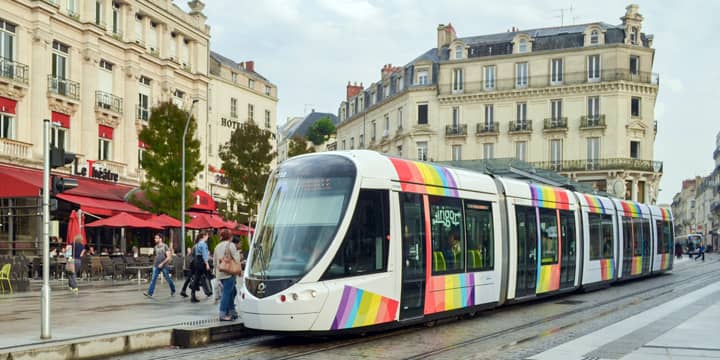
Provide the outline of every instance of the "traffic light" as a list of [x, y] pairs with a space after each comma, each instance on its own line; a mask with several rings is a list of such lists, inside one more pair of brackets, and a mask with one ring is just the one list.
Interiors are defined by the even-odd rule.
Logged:
[[50, 168], [56, 168], [65, 166], [65, 165], [73, 163], [76, 157], [74, 153], [66, 152], [63, 149], [52, 146], [50, 150]]
[[66, 191], [76, 188], [78, 184], [77, 180], [69, 178], [63, 178], [59, 176], [52, 176], [51, 187], [51, 196], [53, 196]]

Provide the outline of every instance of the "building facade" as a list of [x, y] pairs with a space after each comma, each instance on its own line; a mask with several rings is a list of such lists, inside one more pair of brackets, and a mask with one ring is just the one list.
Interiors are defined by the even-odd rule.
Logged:
[[[288, 121], [279, 128], [278, 133], [278, 163], [283, 161], [288, 158], [289, 143], [293, 137], [298, 137], [306, 138], [309, 128], [319, 120], [327, 117], [336, 127], [338, 124], [338, 118], [334, 113], [318, 112], [313, 109], [304, 117], [296, 117], [288, 118]], [[334, 142], [334, 137], [331, 136], [327, 141], [319, 145], [315, 145], [311, 142], [306, 140], [306, 145], [314, 148], [316, 152], [326, 151], [328, 144]]]
[[251, 121], [261, 128], [272, 132], [272, 143], [276, 147], [277, 111], [278, 96], [277, 91], [277, 86], [255, 71], [255, 61], [246, 61], [239, 63], [212, 51], [209, 62], [210, 81], [208, 91], [209, 102], [207, 127], [206, 131], [208, 135], [204, 145], [207, 158], [203, 161], [206, 165], [205, 169], [206, 173], [204, 187], [221, 206], [226, 206], [227, 200], [230, 193], [225, 177], [222, 171], [222, 160], [219, 155], [220, 147], [229, 141], [234, 130], [244, 123]]
[[643, 19], [636, 5], [629, 5], [620, 25], [598, 23], [526, 30], [514, 29], [505, 33], [458, 38], [452, 24], [437, 26], [437, 45], [404, 66], [383, 65], [379, 80], [366, 87], [355, 83], [347, 85], [345, 100], [341, 102], [338, 113], [337, 149], [367, 148], [404, 157], [432, 161], [508, 158], [517, 158], [540, 168], [553, 170], [574, 180], [627, 199], [655, 203], [663, 164], [652, 159], [657, 125], [653, 116], [659, 84], [658, 75], [652, 72], [655, 51], [652, 47], [653, 36], [642, 32]]

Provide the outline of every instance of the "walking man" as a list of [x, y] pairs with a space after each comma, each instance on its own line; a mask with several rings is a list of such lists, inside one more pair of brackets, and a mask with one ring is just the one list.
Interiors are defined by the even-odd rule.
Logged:
[[699, 244], [698, 248], [698, 252], [695, 258], [694, 257], [695, 262], [698, 258], [702, 257], [702, 261], [705, 261], [705, 248], [704, 244]]
[[169, 274], [169, 270], [167, 265], [172, 256], [170, 248], [164, 243], [161, 234], [156, 234], [154, 238], [155, 242], [155, 257], [152, 278], [150, 282], [148, 290], [143, 294], [147, 297], [152, 298], [154, 293], [156, 281], [161, 271], [169, 285], [171, 292], [171, 296], [174, 296], [175, 292], [175, 286]]
[[199, 301], [196, 297], [195, 292], [203, 288], [207, 296], [213, 295], [212, 293], [208, 294], [207, 283], [207, 274], [210, 268], [209, 263], [209, 251], [207, 241], [209, 237], [209, 233], [202, 231], [198, 237], [198, 241], [194, 249], [194, 257], [195, 255], [193, 273], [194, 279], [190, 287], [191, 291], [191, 302], [195, 303]]

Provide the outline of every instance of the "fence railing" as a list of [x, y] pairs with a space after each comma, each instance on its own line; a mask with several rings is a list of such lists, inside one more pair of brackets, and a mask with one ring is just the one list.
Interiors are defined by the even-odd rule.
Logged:
[[499, 131], [499, 127], [497, 123], [493, 122], [491, 123], [477, 123], [476, 126], [476, 134], [497, 134]]
[[545, 118], [544, 121], [544, 130], [567, 130], [568, 126], [567, 117], [560, 117], [558, 118]]
[[48, 89], [51, 93], [64, 96], [75, 100], [79, 100], [80, 96], [80, 83], [66, 79], [57, 78], [52, 75], [48, 75]]
[[529, 163], [536, 168], [558, 171], [577, 171], [600, 170], [631, 170], [653, 172], [663, 172], [663, 163], [659, 161], [645, 160], [629, 158], [607, 158], [605, 159], [595, 159], [573, 160], [556, 161], [534, 162]]
[[516, 133], [531, 132], [532, 130], [532, 120], [524, 120], [522, 121], [513, 121], [509, 122], [509, 132], [512, 133]]
[[600, 115], [588, 116], [581, 116], [580, 129], [604, 128], [606, 127], [606, 118], [604, 114]]
[[123, 113], [123, 99], [112, 94], [101, 91], [95, 91], [96, 104], [96, 108], [108, 110], [121, 114]]
[[447, 136], [463, 136], [467, 135], [467, 124], [459, 124], [455, 125], [446, 125], [446, 129], [445, 134]]
[[0, 57], [0, 76], [23, 84], [28, 84], [29, 67], [26, 65], [6, 58]]

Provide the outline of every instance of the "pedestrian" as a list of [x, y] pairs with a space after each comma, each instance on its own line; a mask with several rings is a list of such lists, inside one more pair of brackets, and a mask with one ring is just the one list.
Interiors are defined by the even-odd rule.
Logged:
[[216, 277], [222, 285], [222, 295], [220, 303], [219, 312], [220, 321], [229, 321], [237, 319], [237, 313], [235, 309], [235, 303], [233, 295], [235, 292], [236, 276], [243, 274], [240, 267], [241, 259], [235, 243], [232, 242], [233, 238], [229, 230], [225, 229], [220, 232], [221, 241], [216, 247], [214, 251], [214, 265]]
[[66, 271], [68, 279], [69, 290], [76, 294], [80, 291], [77, 284], [77, 273], [79, 273], [81, 265], [81, 258], [85, 252], [84, 247], [82, 244], [82, 236], [78, 234], [75, 237], [73, 243], [67, 245], [65, 256], [67, 260], [66, 267]]
[[675, 246], [675, 254], [676, 258], [681, 259], [682, 257], [682, 246], [680, 243], [676, 243]]
[[[184, 267], [183, 272], [185, 277], [185, 281], [182, 287], [180, 294], [184, 298], [188, 297], [186, 291], [193, 278], [193, 260], [194, 262], [193, 255], [195, 246], [187, 249], [185, 256], [184, 263]], [[195, 245], [198, 241], [198, 237], [195, 238]]]
[[169, 274], [169, 266], [167, 266], [172, 257], [171, 249], [163, 242], [162, 234], [157, 234], [154, 236], [155, 246], [155, 257], [152, 277], [147, 292], [143, 293], [146, 297], [152, 298], [154, 294], [155, 286], [157, 278], [161, 271], [171, 290], [171, 296], [175, 296], [175, 286]]
[[196, 302], [200, 301], [196, 297], [195, 293], [202, 288], [207, 296], [212, 296], [212, 291], [207, 287], [208, 279], [207, 275], [210, 269], [209, 258], [209, 249], [207, 243], [209, 236], [208, 232], [203, 231], [199, 234], [199, 238], [194, 250], [194, 256], [193, 277], [194, 279], [190, 287], [191, 291], [191, 302]]
[[699, 258], [702, 257], [702, 260], [704, 263], [705, 259], [705, 247], [703, 243], [702, 243], [698, 245], [697, 250], [698, 250], [697, 254], [694, 259], [695, 261]]

